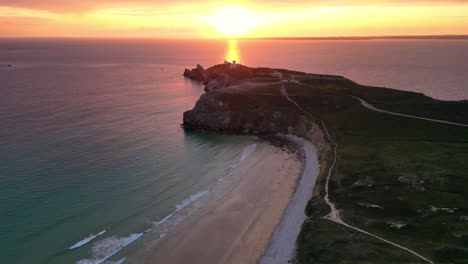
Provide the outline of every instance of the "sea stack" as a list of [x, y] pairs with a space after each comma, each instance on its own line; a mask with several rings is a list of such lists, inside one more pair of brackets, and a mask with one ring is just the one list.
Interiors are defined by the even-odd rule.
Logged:
[[204, 82], [205, 80], [205, 70], [199, 63], [193, 70], [185, 69], [183, 76], [196, 81]]

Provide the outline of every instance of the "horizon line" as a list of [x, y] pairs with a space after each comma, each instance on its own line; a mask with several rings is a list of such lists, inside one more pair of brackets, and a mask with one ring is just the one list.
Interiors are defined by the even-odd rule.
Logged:
[[410, 40], [427, 39], [454, 40], [468, 40], [468, 34], [452, 35], [454, 34], [446, 34], [442, 35], [386, 35], [378, 36], [380, 35], [368, 36], [335, 36], [313, 37], [231, 37], [209, 38], [170, 38], [148, 37], [131, 37], [91, 36], [82, 36], [72, 37], [68, 36], [42, 37], [0, 37], [0, 39], [103, 39], [128, 40], [132, 39], [151, 40], [227, 40], [231, 39], [244, 40], [369, 40], [392, 39], [399, 39], [403, 40], [406, 39]]

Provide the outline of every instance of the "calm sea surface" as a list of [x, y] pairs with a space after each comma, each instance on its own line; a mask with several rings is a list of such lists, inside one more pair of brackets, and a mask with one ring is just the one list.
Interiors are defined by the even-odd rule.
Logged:
[[145, 240], [149, 230], [159, 228], [183, 211], [225, 177], [237, 162], [251, 153], [255, 140], [247, 137], [218, 136], [184, 132], [180, 127], [183, 111], [191, 109], [203, 91], [203, 87], [180, 77], [184, 67], [191, 67], [199, 63], [205, 66], [221, 63], [224, 59], [235, 59], [246, 65], [285, 68], [317, 73], [341, 74], [360, 83], [421, 92], [442, 100], [468, 100], [468, 41], [423, 40], [413, 41], [211, 41], [121, 40], [0, 39], [0, 263], [116, 263], [129, 247]]

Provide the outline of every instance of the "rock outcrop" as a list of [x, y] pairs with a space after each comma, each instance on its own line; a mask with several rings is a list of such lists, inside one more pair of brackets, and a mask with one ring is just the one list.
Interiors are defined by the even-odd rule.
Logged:
[[253, 68], [238, 64], [225, 63], [225, 64], [216, 65], [205, 70], [202, 66], [198, 65], [196, 68], [191, 70], [185, 69], [183, 76], [195, 81], [203, 82], [205, 85], [205, 91], [209, 92], [214, 90], [226, 88], [236, 82], [252, 78], [269, 78], [278, 79], [291, 77], [291, 75], [283, 70], [283, 71], [266, 68]]
[[193, 70], [185, 69], [183, 76], [196, 81], [204, 82], [206, 78], [206, 74], [205, 70], [202, 66], [198, 64]]

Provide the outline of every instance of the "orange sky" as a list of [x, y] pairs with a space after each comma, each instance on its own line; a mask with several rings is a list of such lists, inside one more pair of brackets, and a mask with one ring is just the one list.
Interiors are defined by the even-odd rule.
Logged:
[[468, 0], [454, 0], [450, 1], [434, 0], [323, 0], [311, 1], [291, 0], [285, 1], [269, 0], [252, 1], [166, 0], [83, 0], [79, 1], [55, 0], [0, 0], [0, 37], [140, 37], [163, 38], [208, 38], [231, 37], [302, 37], [392, 35], [423, 35], [468, 34]]

